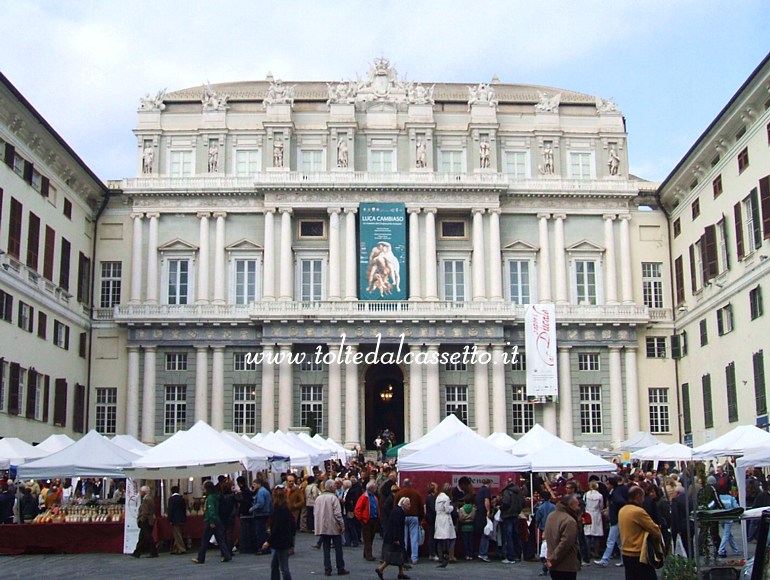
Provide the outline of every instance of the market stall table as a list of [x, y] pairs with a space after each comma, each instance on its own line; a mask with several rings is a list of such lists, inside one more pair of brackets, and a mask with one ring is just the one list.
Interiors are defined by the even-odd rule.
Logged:
[[[202, 515], [188, 515], [185, 527], [184, 537], [192, 542], [193, 549], [196, 549], [200, 544], [204, 524]], [[153, 532], [156, 543], [162, 542], [173, 543], [173, 534], [171, 525], [166, 517], [157, 517], [156, 524]], [[235, 517], [235, 527], [234, 536], [236, 543], [238, 539], [239, 523], [239, 518]]]
[[73, 554], [82, 553], [123, 553], [124, 521], [118, 522], [76, 523], [10, 524], [0, 525], [0, 554], [61, 553]]

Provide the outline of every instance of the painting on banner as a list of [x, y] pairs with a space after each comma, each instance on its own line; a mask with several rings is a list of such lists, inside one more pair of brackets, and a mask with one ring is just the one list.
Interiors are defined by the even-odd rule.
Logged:
[[408, 296], [406, 232], [406, 212], [404, 203], [360, 203], [359, 208], [359, 299], [364, 300], [406, 300]]
[[525, 314], [526, 383], [527, 397], [558, 396], [557, 354], [555, 314], [555, 308], [553, 304], [534, 304], [527, 307]]

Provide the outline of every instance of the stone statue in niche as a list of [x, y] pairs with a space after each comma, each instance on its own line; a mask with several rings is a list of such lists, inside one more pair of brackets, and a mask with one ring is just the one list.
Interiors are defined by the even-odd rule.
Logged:
[[151, 143], [147, 142], [144, 146], [142, 156], [142, 170], [143, 174], [151, 174], [153, 170], [154, 150]]
[[620, 159], [614, 147], [610, 147], [609, 153], [608, 166], [610, 175], [614, 176], [618, 175]]
[[418, 137], [416, 144], [416, 168], [427, 168], [427, 150], [425, 141], [422, 137]]
[[282, 137], [278, 135], [275, 139], [273, 149], [273, 166], [281, 168], [284, 166], [284, 143]]
[[485, 136], [479, 143], [480, 163], [480, 168], [490, 168], [490, 145], [488, 140]]
[[550, 143], [545, 145], [543, 152], [543, 164], [539, 168], [541, 174], [548, 175], [552, 175], [554, 172], [554, 164], [553, 151], [551, 147]]
[[161, 111], [165, 109], [165, 105], [163, 102], [166, 93], [166, 89], [162, 89], [157, 92], [155, 97], [151, 97], [148, 92], [143, 98], [140, 98], [140, 105], [139, 110], [146, 111]]
[[211, 141], [209, 146], [208, 157], [208, 173], [214, 173], [218, 171], [218, 161], [219, 151], [218, 146], [216, 141]]
[[337, 148], [337, 168], [348, 168], [349, 161], [347, 140], [345, 136], [341, 136]]

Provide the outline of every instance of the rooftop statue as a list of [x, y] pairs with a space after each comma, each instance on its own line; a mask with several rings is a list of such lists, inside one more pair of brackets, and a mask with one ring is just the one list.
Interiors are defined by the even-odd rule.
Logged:
[[548, 93], [542, 92], [539, 99], [538, 103], [534, 105], [536, 111], [545, 112], [558, 112], [561, 99], [561, 92], [554, 95], [549, 95]]
[[328, 95], [327, 106], [333, 103], [344, 104], [351, 104], [355, 102], [356, 94], [356, 87], [352, 81], [342, 81], [336, 85], [327, 82]]
[[481, 104], [496, 107], [498, 103], [493, 87], [485, 83], [481, 82], [476, 87], [468, 86], [469, 95], [468, 106], [470, 111], [471, 106]]
[[406, 103], [408, 96], [408, 86], [405, 78], [399, 79], [395, 68], [391, 67], [388, 59], [377, 58], [364, 79], [358, 78], [355, 87], [355, 100], [356, 104], [371, 102], [381, 102]]
[[263, 102], [263, 106], [275, 104], [293, 104], [294, 100], [294, 96], [295, 86], [288, 86], [283, 84], [282, 80], [278, 79], [270, 84], [267, 95]]
[[618, 107], [611, 98], [606, 100], [596, 96], [596, 107], [598, 112], [603, 113], [611, 113], [620, 112]]
[[205, 86], [201, 100], [204, 111], [225, 111], [227, 108], [227, 102], [230, 96], [226, 94], [219, 95], [214, 91], [208, 81]]
[[155, 97], [151, 97], [148, 92], [143, 98], [140, 98], [140, 103], [139, 110], [144, 111], [161, 111], [165, 109], [165, 104], [163, 103], [166, 93], [166, 88], [158, 91]]
[[426, 89], [420, 82], [415, 84], [409, 83], [408, 88], [408, 99], [409, 103], [418, 104], [434, 104], [433, 91], [434, 93], [435, 84]]

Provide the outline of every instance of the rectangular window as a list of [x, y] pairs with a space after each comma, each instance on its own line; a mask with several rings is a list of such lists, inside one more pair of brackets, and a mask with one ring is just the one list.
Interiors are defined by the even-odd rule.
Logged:
[[370, 150], [369, 154], [370, 156], [370, 171], [374, 173], [391, 173], [395, 170], [393, 161], [394, 155], [394, 150]]
[[30, 211], [28, 218], [27, 247], [26, 265], [37, 273], [39, 263], [39, 253], [40, 231], [40, 220], [38, 216], [31, 212]]
[[663, 291], [662, 268], [662, 263], [648, 263], [644, 262], [642, 266], [643, 295], [644, 305], [650, 308], [663, 308]]
[[7, 250], [8, 254], [18, 260], [20, 260], [22, 232], [22, 217], [23, 211], [22, 204], [11, 196], [9, 224], [8, 241]]
[[646, 354], [647, 358], [666, 358], [666, 341], [665, 337], [646, 337]]
[[680, 218], [676, 218], [673, 222], [673, 234], [675, 238], [679, 236], [681, 233], [681, 222]]
[[684, 432], [688, 434], [692, 433], [691, 410], [689, 391], [689, 383], [684, 383], [682, 386], [682, 401], [683, 423]]
[[600, 357], [598, 353], [578, 353], [578, 371], [600, 371]]
[[111, 308], [120, 304], [122, 279], [122, 262], [118, 261], [101, 261], [101, 275], [100, 308]]
[[18, 323], [18, 327], [30, 333], [33, 333], [34, 323], [34, 308], [27, 304], [19, 300]]
[[466, 226], [466, 220], [449, 220], [445, 219], [440, 221], [440, 239], [467, 239]]
[[323, 274], [322, 269], [323, 261], [320, 259], [302, 259], [300, 262], [300, 301], [318, 301], [322, 300], [323, 280]]
[[761, 349], [760, 351], [753, 353], [752, 359], [753, 365], [753, 371], [755, 392], [756, 408], [756, 414], [759, 416], [767, 414], [767, 398], [764, 371], [763, 351]]
[[38, 312], [38, 325], [37, 334], [40, 339], [47, 340], [47, 315], [43, 312]]
[[459, 353], [452, 353], [445, 363], [445, 370], [450, 372], [455, 371], [467, 371], [467, 366], [466, 362], [462, 360], [461, 356], [454, 357], [455, 354], [462, 354], [458, 352]]
[[716, 313], [717, 314], [718, 334], [720, 336], [724, 335], [730, 332], [734, 329], [733, 322], [733, 313], [731, 304], [730, 304], [718, 309]]
[[91, 269], [90, 259], [81, 252], [79, 254], [78, 274], [77, 293], [77, 301], [87, 306], [90, 305], [90, 291]]
[[510, 298], [512, 303], [520, 305], [526, 305], [531, 304], [531, 290], [529, 261], [525, 260], [511, 260], [508, 262], [509, 270], [509, 284]]
[[251, 357], [247, 360], [248, 353], [234, 353], [234, 371], [257, 371], [257, 364], [255, 360]]
[[748, 147], [746, 147], [742, 150], [741, 150], [737, 157], [739, 174], [743, 172], [749, 165], [749, 158]]
[[529, 431], [534, 425], [534, 404], [527, 399], [526, 392], [526, 385], [513, 385], [512, 430], [513, 434], [523, 434]]
[[465, 262], [462, 260], [443, 260], [443, 269], [444, 299], [450, 301], [464, 302], [466, 300], [465, 277]]
[[750, 306], [751, 320], [755, 320], [763, 315], [763, 306], [761, 286], [758, 286], [749, 291]]
[[570, 162], [570, 177], [573, 179], [591, 179], [592, 175], [591, 168], [591, 153], [585, 152], [570, 152], [569, 156]]
[[260, 172], [260, 154], [259, 150], [238, 150], [236, 153], [236, 175], [239, 177], [249, 177], [254, 176]]
[[117, 431], [116, 427], [117, 423], [117, 388], [96, 388], [95, 427], [96, 431], [104, 435], [114, 435]]
[[251, 434], [256, 433], [256, 385], [244, 384], [233, 384], [233, 431], [240, 434]]
[[323, 150], [301, 150], [300, 155], [301, 160], [300, 167], [302, 173], [314, 173], [323, 171]]
[[459, 174], [463, 172], [462, 156], [463, 151], [443, 150], [441, 152], [441, 172], [451, 174]]
[[168, 304], [173, 305], [184, 305], [188, 304], [189, 296], [190, 274], [190, 260], [186, 259], [170, 259], [168, 262]]
[[718, 248], [719, 256], [718, 272], [721, 273], [727, 271], [730, 267], [727, 240], [727, 230], [726, 221], [723, 217], [716, 225], [716, 229], [719, 249]]
[[188, 177], [193, 175], [192, 152], [190, 151], [180, 151], [171, 151], [170, 158], [170, 173], [171, 177]]
[[70, 242], [66, 239], [62, 237], [61, 244], [60, 267], [59, 286], [67, 292], [69, 289], [70, 271], [70, 255], [71, 247]]
[[54, 425], [63, 427], [66, 426], [66, 412], [67, 404], [68, 388], [66, 379], [56, 379], [55, 384], [53, 421]]
[[668, 388], [650, 388], [648, 392], [650, 425], [650, 431], [653, 433], [669, 433], [670, 429]]
[[46, 226], [45, 235], [44, 257], [43, 274], [44, 278], [52, 282], [53, 282], [54, 261], [55, 245], [55, 231], [50, 226]]
[[716, 176], [716, 177], [712, 182], [713, 194], [714, 200], [723, 193], [723, 187], [721, 174]]
[[310, 427], [312, 431], [321, 432], [323, 423], [323, 387], [319, 384], [311, 385], [300, 385], [300, 417], [302, 426]]
[[699, 218], [700, 212], [699, 199], [697, 198], [692, 202], [691, 207], [691, 212], [692, 220], [695, 220], [698, 216]]
[[167, 353], [166, 358], [165, 371], [184, 371], [188, 370], [188, 357], [186, 353]]
[[323, 369], [323, 362], [315, 357], [314, 353], [306, 352], [308, 353], [302, 353], [306, 356], [300, 358], [299, 367], [301, 371], [313, 372], [322, 371]]
[[69, 327], [55, 319], [54, 324], [54, 344], [60, 348], [68, 350], [69, 346]]
[[13, 319], [13, 296], [7, 293], [0, 289], [0, 316], [3, 320], [7, 322], [12, 323]]
[[746, 217], [744, 237], [747, 243], [746, 250], [746, 254], [749, 254], [761, 247], [762, 241], [761, 221], [757, 187], [754, 188], [749, 195], [742, 201], [743, 207], [743, 213]]
[[594, 261], [576, 260], [575, 264], [577, 297], [577, 304], [588, 304], [593, 305], [597, 304], [596, 283], [596, 264]]
[[257, 275], [258, 261], [255, 259], [239, 259], [234, 261], [235, 273], [235, 304], [249, 304], [257, 300]]
[[738, 421], [738, 406], [736, 385], [735, 366], [734, 362], [730, 362], [725, 368], [725, 369], [727, 404], [728, 416], [728, 421], [732, 423]]
[[446, 401], [446, 417], [454, 413], [466, 426], [468, 422], [468, 389], [467, 385], [446, 385], [445, 389]]
[[602, 416], [601, 385], [579, 385], [580, 414], [581, 422], [581, 433], [586, 434], [598, 434], [602, 433]]
[[298, 239], [326, 239], [325, 223], [323, 220], [313, 219], [298, 219]]
[[526, 168], [527, 153], [524, 151], [505, 151], [505, 172], [515, 179], [525, 179], [529, 177], [527, 174]]
[[526, 371], [526, 354], [524, 350], [519, 349], [513, 353], [514, 357], [512, 363], [511, 370], [516, 371]]
[[173, 434], [180, 430], [186, 429], [187, 410], [186, 385], [180, 385], [165, 385], [164, 420], [164, 434]]
[[704, 428], [713, 428], [713, 411], [711, 389], [711, 383], [710, 374], [702, 375], [703, 414], [704, 412]]
[[707, 319], [705, 318], [700, 321], [699, 325], [700, 331], [700, 345], [705, 347], [708, 343], [708, 336]]

